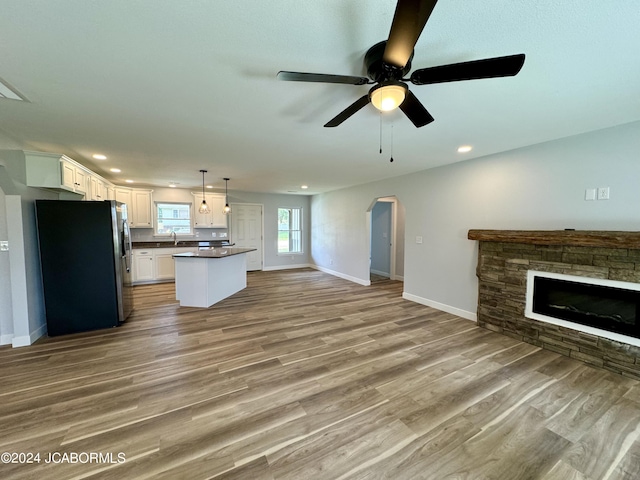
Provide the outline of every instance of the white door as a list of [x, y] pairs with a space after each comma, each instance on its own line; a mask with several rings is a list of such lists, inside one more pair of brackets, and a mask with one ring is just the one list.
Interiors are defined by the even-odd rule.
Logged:
[[262, 205], [248, 204], [232, 204], [231, 223], [231, 242], [235, 243], [235, 247], [250, 248], [254, 248], [257, 250], [246, 254], [247, 266], [247, 271], [262, 270], [263, 259], [262, 244], [263, 216]]

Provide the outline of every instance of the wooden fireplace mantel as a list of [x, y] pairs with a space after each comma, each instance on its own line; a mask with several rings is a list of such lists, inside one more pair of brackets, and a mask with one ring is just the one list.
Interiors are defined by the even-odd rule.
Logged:
[[620, 248], [627, 248], [640, 249], [640, 232], [622, 231], [599, 231], [577, 230], [551, 230], [547, 231], [523, 230], [485, 230], [473, 229], [468, 231], [468, 239], [481, 241], [541, 245], [565, 245], [591, 247]]

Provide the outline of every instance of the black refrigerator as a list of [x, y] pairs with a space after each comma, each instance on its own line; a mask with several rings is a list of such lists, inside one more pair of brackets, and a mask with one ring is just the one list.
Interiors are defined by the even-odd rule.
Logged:
[[36, 200], [35, 206], [48, 335], [53, 336], [87, 331], [117, 326], [128, 317], [132, 309], [131, 242], [127, 219], [127, 204], [111, 201], [74, 201]]

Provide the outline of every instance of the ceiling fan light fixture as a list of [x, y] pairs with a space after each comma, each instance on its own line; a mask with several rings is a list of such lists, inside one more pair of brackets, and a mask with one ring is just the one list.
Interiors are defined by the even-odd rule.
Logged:
[[390, 111], [396, 109], [404, 102], [406, 94], [407, 88], [405, 85], [399, 82], [394, 82], [392, 83], [383, 83], [371, 90], [370, 97], [371, 102], [379, 111]]

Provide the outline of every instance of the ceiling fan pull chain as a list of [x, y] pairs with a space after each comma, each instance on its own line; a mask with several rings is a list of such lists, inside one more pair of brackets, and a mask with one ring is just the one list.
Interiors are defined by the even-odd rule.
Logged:
[[379, 146], [380, 146], [379, 150], [379, 154], [382, 154], [382, 111], [379, 112], [380, 122], [380, 133]]
[[393, 123], [391, 126], [391, 147], [390, 149], [391, 153], [390, 158], [390, 162], [391, 164], [394, 160], [393, 155]]

